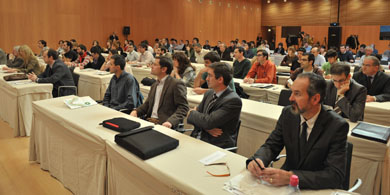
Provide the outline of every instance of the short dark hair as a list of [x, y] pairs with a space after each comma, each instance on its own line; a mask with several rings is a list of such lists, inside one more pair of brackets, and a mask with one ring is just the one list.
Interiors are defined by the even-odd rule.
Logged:
[[310, 53], [305, 53], [301, 56], [308, 56], [308, 62], [313, 61], [313, 64], [312, 65], [314, 66], [315, 57], [314, 54]]
[[302, 47], [301, 47], [299, 48], [298, 48], [297, 52], [301, 51], [301, 52], [305, 53], [306, 51], [306, 49]]
[[140, 43], [142, 44], [138, 45], [146, 50], [148, 49], [148, 45], [145, 43]]
[[261, 50], [263, 49], [259, 50], [258, 49], [257, 53], [261, 52], [264, 57], [266, 57], [267, 61], [268, 60], [268, 56], [269, 56], [268, 52], [265, 50]]
[[166, 73], [167, 75], [171, 74], [171, 73], [173, 69], [173, 63], [172, 59], [169, 58], [164, 56], [159, 56], [155, 58], [160, 60], [159, 63], [159, 64], [161, 68], [166, 67], [167, 69]]
[[79, 48], [85, 51], [87, 51], [87, 49], [85, 45], [81, 44], [79, 44], [78, 47], [81, 47]]
[[69, 46], [70, 49], [72, 49], [73, 45], [70, 41], [65, 41], [66, 45]]
[[92, 47], [90, 51], [91, 51], [91, 53], [95, 54], [99, 54], [100, 56], [101, 50], [99, 46], [95, 46], [93, 47]]
[[360, 47], [361, 48], [366, 48], [366, 45], [365, 44], [361, 44]]
[[123, 56], [118, 54], [114, 54], [116, 55], [111, 56], [111, 59], [115, 60], [114, 61], [114, 65], [116, 66], [120, 66], [121, 70], [125, 70], [124, 69], [126, 65], [126, 64], [125, 60]]
[[142, 42], [141, 40], [141, 44], [144, 44], [149, 45], [148, 41], [147, 40], [143, 40]]
[[111, 49], [109, 52], [114, 55], [119, 54], [118, 50], [114, 49]]
[[326, 54], [326, 56], [327, 58], [332, 57], [337, 57], [337, 55], [338, 55], [336, 51], [332, 49], [328, 50], [328, 52]]
[[210, 65], [210, 68], [213, 69], [215, 76], [216, 79], [220, 78], [222, 76], [224, 81], [224, 85], [227, 86], [229, 85], [232, 79], [233, 75], [231, 67], [226, 63], [222, 62], [215, 62]]
[[47, 46], [47, 42], [44, 40], [40, 40], [38, 41], [42, 43], [41, 44], [45, 47]]
[[48, 49], [47, 52], [48, 50], [47, 56], [50, 57], [51, 57], [55, 60], [59, 59], [58, 58], [58, 54], [56, 50], [52, 49]]
[[242, 47], [237, 47], [234, 49], [237, 49], [239, 53], [241, 53], [245, 54], [245, 49]]
[[330, 70], [330, 74], [335, 75], [340, 75], [345, 74], [343, 75], [348, 76], [350, 73], [350, 65], [346, 64], [348, 63], [342, 62], [337, 62], [331, 66]]
[[[73, 58], [73, 56], [71, 52], [68, 52], [64, 54], [64, 57], [69, 59], [72, 60]], [[53, 57], [53, 59], [54, 59], [54, 58]]]
[[220, 57], [216, 52], [212, 51], [210, 52], [208, 52], [203, 58], [204, 60], [208, 60], [212, 63], [216, 62], [220, 62], [221, 61]]
[[345, 49], [346, 45], [345, 44], [341, 44], [339, 47], [339, 48], [344, 47]]
[[317, 74], [311, 72], [309, 73], [303, 73], [299, 74], [297, 78], [308, 78], [309, 80], [309, 85], [307, 89], [307, 94], [308, 92], [309, 97], [313, 97], [316, 94], [320, 94], [320, 102], [318, 103], [322, 103], [325, 96], [326, 88], [326, 83], [325, 79], [321, 76]]
[[166, 47], [160, 47], [161, 51], [164, 51], [164, 53], [167, 53], [167, 51]]
[[199, 43], [199, 38], [195, 37], [192, 39], [197, 41], [197, 43]]

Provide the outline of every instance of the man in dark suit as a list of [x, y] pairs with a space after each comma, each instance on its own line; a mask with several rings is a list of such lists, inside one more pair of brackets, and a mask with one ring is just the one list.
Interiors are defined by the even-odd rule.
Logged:
[[352, 52], [346, 50], [346, 46], [344, 45], [340, 45], [340, 51], [338, 52], [338, 56], [340, 61], [346, 61], [344, 62], [354, 63], [354, 60]]
[[367, 89], [352, 79], [351, 78], [350, 70], [350, 66], [343, 62], [337, 62], [331, 66], [330, 71], [331, 76], [332, 80], [327, 81], [326, 95], [324, 100], [324, 104], [331, 106], [335, 112], [339, 114], [343, 117], [348, 118], [353, 122], [355, 122], [359, 120], [363, 120], [363, 117], [367, 93]]
[[240, 97], [234, 92], [228, 86], [232, 79], [232, 70], [228, 64], [222, 62], [212, 63], [209, 67], [207, 79], [208, 85], [212, 90], [208, 90], [204, 95], [203, 99], [199, 105], [199, 106], [189, 111], [187, 121], [189, 124], [193, 124], [195, 128], [191, 135], [192, 136], [214, 145], [224, 148], [232, 147], [236, 145], [234, 137], [236, 135], [237, 125], [239, 121], [242, 104]]
[[[58, 91], [60, 86], [75, 86], [73, 78], [71, 73], [68, 67], [64, 63], [64, 62], [58, 59], [58, 55], [56, 51], [52, 49], [44, 51], [43, 56], [44, 61], [47, 65], [45, 71], [38, 76], [33, 73], [28, 74], [28, 78], [34, 82], [41, 83], [53, 83], [53, 89], [52, 93], [53, 97], [58, 97]], [[73, 95], [77, 92], [72, 88], [65, 88], [60, 91], [59, 97], [60, 96]]]
[[224, 43], [222, 43], [219, 45], [219, 49], [218, 53], [220, 57], [221, 60], [229, 61], [233, 61], [232, 60], [230, 53], [231, 52], [226, 46]]
[[151, 87], [150, 92], [146, 101], [140, 106], [136, 109], [131, 112], [131, 115], [137, 117], [142, 117], [146, 116], [148, 121], [153, 122], [157, 124], [161, 124], [166, 127], [171, 128], [176, 128], [177, 125], [182, 122], [186, 115], [188, 111], [188, 104], [186, 96], [187, 90], [184, 83], [180, 80], [172, 78], [170, 75], [173, 69], [173, 64], [172, 60], [166, 57], [156, 57], [155, 61], [151, 68], [151, 74], [157, 76], [157, 81]]
[[390, 101], [390, 76], [381, 71], [380, 63], [379, 59], [374, 56], [366, 56], [364, 60], [361, 71], [357, 72], [353, 75], [353, 79], [359, 83], [367, 88], [367, 94], [366, 102], [381, 102]]
[[[327, 109], [321, 105], [325, 94], [326, 83], [322, 76], [312, 73], [301, 73], [291, 87], [292, 91], [290, 98], [292, 105], [285, 107], [282, 112], [274, 130], [270, 135], [266, 141], [254, 155], [255, 159], [264, 170], [261, 170], [254, 160], [248, 159], [246, 163], [249, 171], [257, 177], [262, 177], [262, 179], [273, 185], [278, 186], [288, 185], [290, 176], [296, 174], [299, 178], [299, 187], [305, 189], [318, 189], [341, 188], [344, 181], [346, 165], [346, 144], [349, 127], [348, 123], [340, 116], [333, 111]], [[287, 156], [284, 164], [280, 169], [270, 168], [266, 168], [279, 154], [285, 146]]]

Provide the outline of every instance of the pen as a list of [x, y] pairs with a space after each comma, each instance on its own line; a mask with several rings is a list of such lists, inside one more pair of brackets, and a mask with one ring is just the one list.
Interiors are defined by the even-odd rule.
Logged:
[[260, 166], [260, 165], [256, 160], [254, 156], [252, 156], [252, 160], [254, 160], [254, 162], [258, 165], [261, 170], [264, 170], [264, 168]]

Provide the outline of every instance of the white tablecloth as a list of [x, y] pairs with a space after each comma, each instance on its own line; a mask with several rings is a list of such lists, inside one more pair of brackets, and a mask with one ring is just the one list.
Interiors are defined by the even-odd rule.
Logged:
[[234, 82], [236, 82], [240, 84], [244, 91], [246, 93], [250, 96], [249, 99], [273, 104], [277, 104], [279, 99], [280, 91], [283, 89], [285, 89], [284, 85], [279, 85], [273, 84], [273, 87], [269, 88], [261, 88], [251, 87], [251, 84], [244, 83], [242, 79], [234, 79]]
[[77, 67], [74, 71], [74, 73], [81, 75], [80, 76], [78, 84], [78, 95], [81, 96], [90, 96], [92, 99], [97, 100], [103, 100], [105, 92], [108, 87], [113, 74], [101, 75], [95, 74], [99, 71], [98, 70], [94, 70], [88, 69], [81, 70]]
[[1, 93], [0, 98], [0, 117], [6, 122], [14, 129], [14, 136], [30, 136], [32, 117], [32, 107], [31, 105], [33, 101], [45, 99], [52, 98], [52, 84], [40, 84], [29, 82], [31, 83], [19, 84], [11, 84], [3, 79], [3, 76], [8, 75], [4, 73], [0, 73], [0, 89]]
[[370, 103], [366, 103], [364, 114], [364, 121], [370, 122], [372, 123], [379, 124], [387, 126], [390, 126], [390, 102], [368, 102]]

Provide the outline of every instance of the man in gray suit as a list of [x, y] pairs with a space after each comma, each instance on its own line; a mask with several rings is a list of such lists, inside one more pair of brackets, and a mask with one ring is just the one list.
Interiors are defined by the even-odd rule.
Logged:
[[188, 104], [186, 96], [187, 92], [187, 89], [182, 81], [171, 77], [170, 75], [173, 69], [173, 64], [172, 60], [166, 57], [156, 57], [156, 58], [151, 68], [151, 74], [157, 76], [157, 80], [151, 87], [150, 92], [148, 96], [146, 101], [140, 106], [136, 109], [131, 112], [131, 115], [135, 117], [143, 117], [147, 119], [147, 120], [156, 124], [161, 124], [166, 127], [171, 128], [175, 128], [180, 123], [182, 123], [188, 111]]
[[212, 63], [209, 67], [207, 79], [208, 85], [212, 90], [208, 90], [204, 95], [203, 99], [197, 108], [191, 109], [188, 114], [187, 122], [194, 125], [195, 128], [191, 135], [192, 136], [214, 145], [224, 148], [232, 147], [236, 145], [234, 137], [236, 135], [237, 127], [239, 121], [242, 104], [240, 97], [234, 92], [228, 86], [232, 79], [232, 70], [228, 64], [222, 62]]
[[336, 113], [340, 114], [343, 118], [349, 118], [351, 122], [355, 122], [359, 120], [363, 120], [363, 117], [367, 93], [367, 89], [352, 79], [351, 78], [350, 70], [350, 66], [343, 62], [337, 62], [331, 66], [330, 71], [331, 76], [331, 80], [327, 82], [326, 95], [324, 100], [324, 104], [332, 107]]
[[[348, 123], [342, 117], [331, 110], [327, 110], [322, 104], [325, 93], [326, 83], [322, 76], [312, 73], [301, 73], [291, 86], [292, 94], [290, 98], [292, 105], [284, 107], [275, 128], [266, 141], [254, 155], [255, 156], [246, 161], [247, 167], [251, 174], [262, 179], [275, 186], [284, 186], [289, 184], [289, 179], [291, 175], [297, 175], [299, 178], [299, 186], [303, 189], [341, 189], [345, 178], [346, 160], [346, 144], [349, 127]], [[287, 156], [284, 164], [281, 169], [271, 168], [266, 168], [279, 154], [285, 147]], [[257, 160], [257, 164], [253, 159]]]

